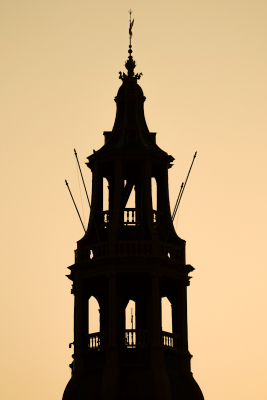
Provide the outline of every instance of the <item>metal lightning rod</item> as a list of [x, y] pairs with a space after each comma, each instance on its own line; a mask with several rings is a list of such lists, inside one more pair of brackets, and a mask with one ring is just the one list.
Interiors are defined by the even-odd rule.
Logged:
[[182, 191], [184, 184], [185, 183], [182, 183], [180, 189], [177, 199], [173, 212], [172, 217], [172, 221], [173, 221], [176, 214], [177, 209], [178, 207], [179, 201]]
[[[184, 184], [182, 183], [178, 197], [175, 205], [173, 213], [171, 218], [173, 222], [177, 212], [182, 196], [189, 176], [194, 162], [197, 154], [197, 152], [195, 152], [190, 168], [188, 173]], [[165, 242], [167, 242], [170, 233], [171, 227], [173, 225], [170, 225], [167, 236]]]
[[77, 154], [76, 150], [74, 148], [74, 153], [76, 158], [80, 173], [84, 187], [88, 202], [90, 209], [90, 210], [92, 217], [95, 228], [96, 233], [99, 244], [100, 242], [100, 241], [96, 225], [95, 220], [93, 215], [89, 198], [85, 184], [82, 172], [80, 166], [80, 165]]
[[181, 200], [186, 184], [192, 168], [194, 162], [197, 154], [197, 152], [195, 152], [190, 168], [186, 179], [181, 192], [180, 196], [175, 212], [173, 214], [173, 218], [172, 218], [174, 221], [175, 216]]
[[75, 207], [81, 223], [85, 232], [86, 232], [85, 228], [83, 223], [79, 212], [73, 197], [67, 181], [66, 179], [65, 181], [66, 185], [68, 189], [73, 202]]

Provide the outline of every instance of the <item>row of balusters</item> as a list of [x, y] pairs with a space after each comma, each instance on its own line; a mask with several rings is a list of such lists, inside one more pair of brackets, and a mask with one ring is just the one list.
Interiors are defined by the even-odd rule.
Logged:
[[[141, 209], [131, 208], [128, 208], [124, 209], [124, 224], [127, 225], [139, 225], [141, 222]], [[163, 221], [163, 213], [153, 210], [153, 222], [155, 226], [161, 226]], [[108, 226], [111, 222], [112, 216], [112, 212], [108, 210], [107, 211], [103, 211], [103, 222], [104, 226]]]
[[[148, 334], [147, 330], [142, 330], [126, 329], [124, 332], [124, 346], [130, 348], [145, 347], [148, 345], [147, 334]], [[105, 340], [105, 332], [100, 332], [96, 333], [88, 334], [88, 350], [99, 350], [105, 348], [106, 343]], [[173, 334], [168, 332], [162, 331], [162, 345], [172, 348], [176, 350], [180, 347], [178, 341], [179, 339], [179, 335]]]
[[[115, 243], [115, 256], [152, 256], [152, 242], [133, 242], [121, 241]], [[107, 241], [98, 245], [90, 246], [85, 246], [80, 252], [81, 261], [87, 261], [93, 259], [105, 257], [109, 256], [108, 247]], [[164, 244], [160, 244], [159, 250], [159, 256], [165, 258], [169, 258], [181, 262], [181, 248], [167, 246]], [[78, 262], [78, 254], [75, 250], [75, 261]]]

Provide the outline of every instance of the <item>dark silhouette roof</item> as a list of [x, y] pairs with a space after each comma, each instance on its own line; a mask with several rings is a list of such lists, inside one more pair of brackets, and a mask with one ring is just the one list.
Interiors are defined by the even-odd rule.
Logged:
[[105, 138], [105, 145], [96, 153], [100, 153], [112, 150], [131, 152], [136, 151], [151, 151], [166, 157], [167, 153], [160, 149], [157, 145], [155, 139], [156, 133], [151, 133], [147, 126], [144, 113], [144, 102], [146, 98], [143, 93], [142, 89], [137, 82], [141, 77], [142, 73], [135, 73], [134, 70], [136, 64], [132, 57], [132, 46], [130, 45], [128, 50], [129, 56], [125, 64], [127, 70], [127, 74], [120, 72], [119, 77], [122, 81], [122, 83], [115, 98], [115, 102], [117, 103], [117, 109], [116, 116], [113, 128], [111, 132], [104, 132]]

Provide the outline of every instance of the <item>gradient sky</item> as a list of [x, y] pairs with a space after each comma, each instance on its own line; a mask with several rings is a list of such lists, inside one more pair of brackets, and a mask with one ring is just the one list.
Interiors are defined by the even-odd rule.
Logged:
[[[74, 260], [74, 249], [83, 232], [64, 182], [67, 178], [80, 208], [79, 189], [73, 147], [77, 150], [89, 191], [91, 193], [91, 174], [84, 164], [86, 157], [103, 145], [103, 131], [112, 129], [115, 117], [115, 97], [120, 84], [117, 73], [123, 70], [127, 58], [129, 9], [132, 8], [135, 21], [133, 32], [133, 56], [137, 63], [136, 72], [144, 72], [140, 83], [146, 97], [145, 112], [149, 130], [157, 133], [157, 144], [176, 159], [170, 173], [170, 195], [172, 209], [181, 183], [186, 177], [194, 152], [198, 154], [175, 221], [178, 235], [187, 241], [187, 262], [195, 267], [188, 294], [189, 350], [193, 354], [192, 371], [207, 400], [267, 400], [266, 380], [267, 362], [266, 346], [267, 218], [266, 158], [267, 136], [267, 0], [139, 0], [99, 0], [0, 0], [0, 43], [1, 213], [1, 329], [0, 397], [9, 400], [59, 400], [70, 376], [71, 351], [67, 346], [73, 339], [73, 297], [70, 293], [71, 283], [65, 276]], [[84, 198], [85, 219], [89, 217]]]

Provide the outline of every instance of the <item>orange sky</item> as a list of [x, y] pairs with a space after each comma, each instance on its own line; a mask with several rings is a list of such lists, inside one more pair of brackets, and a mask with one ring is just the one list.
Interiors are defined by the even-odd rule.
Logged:
[[[175, 0], [155, 1], [23, 0], [0, 1], [0, 57], [1, 199], [1, 269], [2, 287], [0, 292], [1, 318], [0, 340], [2, 345], [0, 372], [1, 378], [0, 397], [10, 400], [59, 400], [70, 376], [71, 351], [67, 346], [73, 339], [73, 297], [70, 293], [70, 282], [65, 276], [74, 259], [73, 252], [83, 232], [64, 183], [67, 179], [80, 208], [77, 173], [73, 151], [74, 146], [83, 165], [88, 155], [103, 145], [103, 131], [112, 129], [115, 117], [115, 96], [119, 87], [118, 71], [122, 71], [127, 58], [129, 9], [132, 8], [135, 21], [133, 32], [133, 56], [137, 63], [136, 72], [144, 72], [140, 83], [146, 96], [145, 111], [149, 131], [157, 132], [157, 144], [176, 159], [170, 173], [171, 204], [173, 208], [181, 183], [186, 177], [194, 152], [199, 151], [175, 221], [179, 236], [187, 241], [187, 262], [196, 268], [188, 292], [189, 348], [193, 355], [192, 370], [207, 400], [267, 400], [266, 379], [267, 361], [266, 348], [267, 326], [266, 317], [267, 279], [266, 233], [267, 227], [266, 149], [267, 145], [267, 2], [263, 0]], [[91, 172], [84, 165], [83, 170], [89, 192], [91, 188]], [[84, 198], [84, 208], [87, 219], [88, 209]]]

